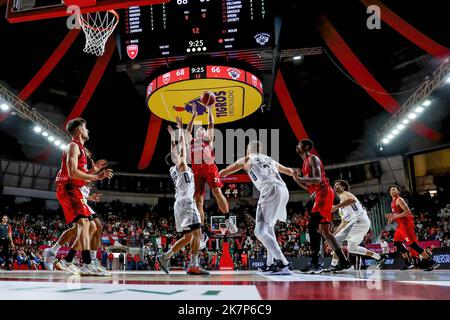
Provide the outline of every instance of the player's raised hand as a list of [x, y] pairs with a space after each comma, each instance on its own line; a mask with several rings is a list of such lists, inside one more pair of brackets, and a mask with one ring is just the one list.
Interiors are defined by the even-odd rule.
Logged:
[[107, 165], [108, 165], [106, 160], [105, 159], [101, 159], [94, 163], [93, 167], [95, 171], [96, 172], [97, 172], [107, 167]]
[[113, 171], [111, 169], [107, 169], [102, 171], [97, 175], [98, 180], [102, 180], [106, 178], [109, 179], [111, 179], [113, 176]]
[[167, 128], [168, 131], [171, 136], [174, 134], [174, 130], [171, 125], [168, 125]]
[[183, 128], [182, 118], [179, 116], [176, 117], [177, 127], [178, 129], [182, 130]]
[[387, 219], [389, 225], [390, 224], [391, 224], [394, 218], [394, 215], [392, 214], [385, 214], [385, 218]]
[[101, 198], [102, 194], [96, 193], [93, 194], [89, 196], [89, 200], [95, 202], [99, 202]]

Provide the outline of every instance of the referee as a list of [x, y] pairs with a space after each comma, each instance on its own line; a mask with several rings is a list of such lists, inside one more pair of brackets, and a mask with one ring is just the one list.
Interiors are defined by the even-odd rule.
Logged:
[[11, 245], [11, 249], [14, 249], [14, 245], [12, 237], [12, 229], [10, 225], [8, 223], [8, 217], [9, 216], [3, 215], [1, 224], [0, 225], [0, 240], [1, 256], [4, 258], [5, 262], [5, 269], [10, 270], [11, 270], [10, 263], [9, 251], [10, 251], [9, 245]]

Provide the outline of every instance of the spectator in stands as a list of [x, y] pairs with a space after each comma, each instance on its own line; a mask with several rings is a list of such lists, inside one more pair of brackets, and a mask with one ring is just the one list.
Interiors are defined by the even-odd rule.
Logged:
[[113, 267], [114, 255], [111, 251], [108, 255], [109, 266], [109, 270], [113, 270], [112, 267]]
[[126, 258], [127, 261], [126, 270], [132, 270], [132, 266], [133, 258], [132, 254], [129, 252], [128, 251]]
[[139, 270], [139, 265], [141, 261], [140, 256], [139, 254], [135, 254], [133, 259], [134, 261], [135, 270]]
[[108, 253], [105, 248], [104, 250], [103, 248], [102, 254], [101, 261], [103, 267], [107, 268], [108, 264]]
[[124, 270], [125, 268], [125, 257], [122, 251], [119, 255], [119, 270]]
[[2, 220], [0, 224], [0, 246], [1, 250], [0, 252], [0, 256], [5, 263], [5, 269], [7, 270], [11, 270], [10, 263], [10, 246], [13, 251], [14, 249], [14, 245], [12, 235], [12, 228], [10, 224], [8, 224], [8, 216], [4, 215], [3, 214]]

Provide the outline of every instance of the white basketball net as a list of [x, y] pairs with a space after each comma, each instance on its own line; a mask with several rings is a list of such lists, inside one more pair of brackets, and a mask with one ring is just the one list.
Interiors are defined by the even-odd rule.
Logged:
[[80, 24], [85, 34], [86, 38], [86, 43], [83, 51], [87, 53], [92, 54], [99, 56], [103, 55], [105, 49], [105, 45], [108, 39], [112, 33], [115, 29], [119, 21], [119, 17], [117, 13], [113, 10], [109, 10], [102, 12], [86, 13], [78, 16]]

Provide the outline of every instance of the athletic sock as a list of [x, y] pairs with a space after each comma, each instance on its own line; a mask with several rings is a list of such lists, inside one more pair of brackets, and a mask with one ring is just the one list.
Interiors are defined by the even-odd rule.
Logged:
[[91, 260], [97, 260], [97, 250], [91, 250], [90, 252]]
[[191, 266], [198, 266], [198, 255], [192, 254], [194, 255], [191, 255], [190, 267]]
[[91, 259], [90, 250], [84, 250], [80, 253], [82, 254], [82, 259], [83, 263], [89, 265], [91, 263]]
[[77, 252], [77, 250], [76, 250], [72, 248], [71, 248], [65, 258], [65, 261], [69, 263], [73, 263], [72, 262]]
[[173, 253], [172, 249], [168, 249], [170, 250], [166, 252], [163, 256], [164, 259], [166, 260], [170, 260], [170, 258], [174, 255], [174, 251]]
[[58, 252], [61, 247], [61, 245], [57, 242], [49, 249], [56, 253]]

